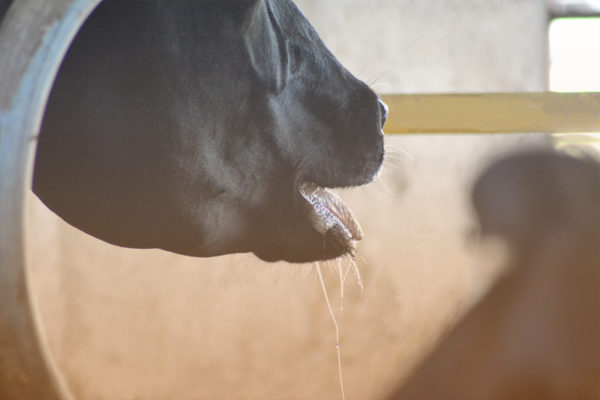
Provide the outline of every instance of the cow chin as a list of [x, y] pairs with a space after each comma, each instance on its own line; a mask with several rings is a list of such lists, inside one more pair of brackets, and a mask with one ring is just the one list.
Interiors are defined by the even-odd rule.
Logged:
[[288, 243], [279, 243], [279, 247], [270, 246], [254, 251], [254, 254], [261, 259], [268, 262], [284, 261], [292, 263], [304, 263], [334, 259], [347, 254], [354, 254], [354, 247], [352, 243], [345, 242], [338, 237], [334, 232], [328, 232], [326, 236], [314, 231], [305, 236], [302, 244], [294, 242]]
[[338, 231], [334, 228], [322, 233], [305, 225], [296, 236], [279, 239], [268, 244], [259, 247], [253, 251], [256, 256], [265, 261], [269, 262], [284, 261], [294, 263], [303, 263], [328, 260], [337, 258], [347, 254], [354, 255], [355, 249], [355, 241], [349, 241]]
[[329, 190], [310, 183], [303, 183], [298, 188], [292, 205], [287, 208], [286, 217], [287, 223], [281, 225], [281, 221], [263, 224], [270, 232], [267, 236], [261, 231], [256, 237], [271, 238], [260, 243], [254, 243], [252, 251], [260, 258], [266, 261], [284, 261], [300, 263], [332, 259], [348, 254], [353, 255], [356, 248], [356, 244], [363, 236], [361, 227], [350, 210], [340, 198]]

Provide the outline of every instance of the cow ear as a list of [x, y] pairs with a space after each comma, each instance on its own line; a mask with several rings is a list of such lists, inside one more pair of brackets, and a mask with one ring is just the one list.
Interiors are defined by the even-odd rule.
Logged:
[[289, 68], [290, 63], [289, 59], [287, 42], [281, 28], [278, 16], [273, 9], [271, 2], [267, 0], [257, 0], [252, 6], [248, 13], [244, 31], [244, 38], [251, 65], [259, 78], [270, 90], [277, 93], [283, 90], [287, 83], [290, 75]]

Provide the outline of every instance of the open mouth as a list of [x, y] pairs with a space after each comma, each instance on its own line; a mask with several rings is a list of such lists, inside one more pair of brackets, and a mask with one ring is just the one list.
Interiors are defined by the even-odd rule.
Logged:
[[308, 211], [311, 222], [315, 230], [326, 238], [330, 238], [334, 242], [328, 244], [340, 249], [344, 253], [354, 252], [355, 248], [356, 242], [362, 239], [363, 235], [362, 229], [350, 210], [342, 200], [337, 195], [326, 189], [311, 183], [304, 183], [299, 188], [299, 192], [308, 204]]

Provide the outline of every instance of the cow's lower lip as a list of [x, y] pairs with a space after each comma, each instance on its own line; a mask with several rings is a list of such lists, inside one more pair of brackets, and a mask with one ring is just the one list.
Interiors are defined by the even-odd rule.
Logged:
[[355, 242], [362, 239], [363, 235], [362, 229], [350, 210], [342, 200], [336, 195], [327, 189], [323, 188], [311, 183], [304, 183], [299, 187], [299, 191], [302, 197], [309, 205], [308, 211], [311, 222], [315, 230], [324, 236], [332, 236], [342, 243], [338, 243], [349, 250], [353, 249]]

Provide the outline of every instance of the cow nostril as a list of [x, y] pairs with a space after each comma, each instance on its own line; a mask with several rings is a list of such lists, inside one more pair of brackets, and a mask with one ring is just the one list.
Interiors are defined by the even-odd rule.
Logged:
[[381, 115], [381, 127], [383, 128], [387, 119], [389, 112], [389, 108], [385, 102], [384, 102], [380, 99], [378, 99]]

